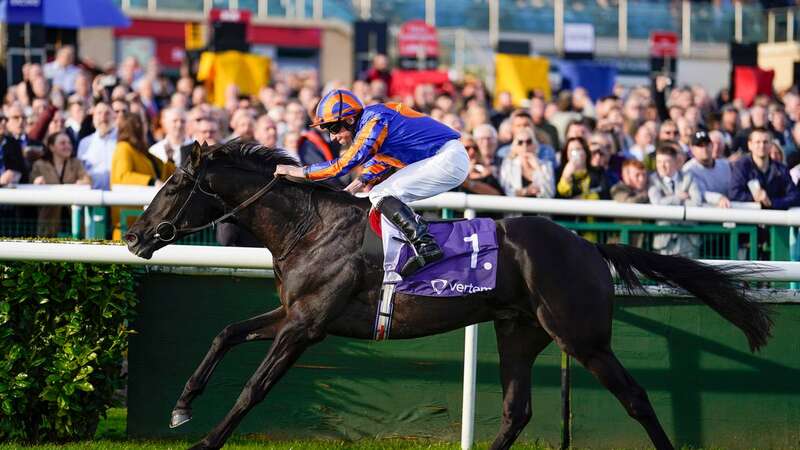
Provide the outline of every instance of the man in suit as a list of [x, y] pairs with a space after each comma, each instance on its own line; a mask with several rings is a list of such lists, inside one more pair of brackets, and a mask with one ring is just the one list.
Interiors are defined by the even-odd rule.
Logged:
[[[658, 205], [676, 205], [699, 206], [702, 202], [702, 193], [691, 173], [681, 173], [678, 161], [678, 151], [673, 144], [661, 144], [656, 151], [656, 172], [651, 174], [648, 195], [651, 204]], [[662, 233], [653, 236], [653, 249], [659, 253], [673, 255], [677, 254], [688, 257], [699, 257], [700, 236], [686, 234]], [[658, 221], [658, 225], [674, 225], [674, 223], [667, 221]]]

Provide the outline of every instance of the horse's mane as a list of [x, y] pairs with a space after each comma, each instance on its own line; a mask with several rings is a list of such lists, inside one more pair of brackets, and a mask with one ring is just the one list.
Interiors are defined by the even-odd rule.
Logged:
[[[280, 165], [302, 166], [299, 162], [282, 149], [264, 146], [256, 142], [244, 142], [239, 139], [235, 139], [226, 143], [211, 147], [206, 154], [211, 158], [227, 157], [235, 164], [242, 164], [252, 170], [272, 176], [276, 166]], [[340, 189], [323, 182], [316, 182], [286, 177], [285, 181], [330, 191], [344, 192]]]
[[243, 163], [261, 172], [272, 173], [277, 165], [283, 165], [300, 166], [299, 162], [293, 158], [284, 149], [266, 147], [256, 142], [245, 142], [238, 139], [212, 147], [207, 153], [211, 159], [223, 156], [230, 158], [235, 163]]

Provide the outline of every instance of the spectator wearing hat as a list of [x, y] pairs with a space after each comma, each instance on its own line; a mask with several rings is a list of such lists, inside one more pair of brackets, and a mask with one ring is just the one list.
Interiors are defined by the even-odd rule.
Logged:
[[766, 128], [755, 128], [751, 131], [748, 141], [748, 149], [750, 153], [736, 161], [732, 167], [731, 185], [729, 191], [729, 198], [734, 201], [750, 202], [754, 201], [769, 209], [786, 209], [796, 206], [800, 206], [800, 191], [791, 178], [786, 166], [770, 158], [770, 147], [772, 143], [772, 136]]
[[694, 157], [683, 166], [682, 172], [691, 174], [696, 181], [701, 192], [705, 203], [724, 208], [730, 208], [730, 202], [727, 196], [730, 187], [731, 177], [731, 170], [729, 162], [723, 158], [715, 158], [710, 137], [706, 131], [701, 130], [694, 133], [691, 140], [691, 150]]

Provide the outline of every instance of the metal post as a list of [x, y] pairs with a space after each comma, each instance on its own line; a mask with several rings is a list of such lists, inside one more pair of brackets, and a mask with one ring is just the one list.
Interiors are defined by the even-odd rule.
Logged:
[[296, 0], [295, 7], [295, 17], [298, 19], [304, 19], [305, 17], [305, 0]]
[[156, 12], [157, 8], [156, 0], [148, 0], [147, 3], [147, 11], [151, 13]]
[[84, 239], [94, 239], [94, 224], [92, 211], [93, 207], [88, 206], [84, 206], [84, 212], [83, 216], [84, 222]]
[[313, 10], [313, 18], [316, 20], [322, 20], [324, 16], [323, 5], [324, 7], [323, 0], [313, 0], [312, 8]]
[[[465, 327], [464, 374], [462, 404], [462, 415], [461, 446], [462, 450], [469, 450], [472, 446], [474, 439], [474, 417], [475, 399], [476, 381], [478, 326], [479, 325], [476, 324]], [[468, 219], [473, 219], [477, 215], [474, 209], [465, 209], [464, 213], [464, 217]]]
[[775, 14], [771, 9], [768, 13], [768, 25], [767, 23], [768, 29], [767, 33], [768, 35], [768, 42], [771, 43], [775, 42]]
[[628, 50], [628, 4], [627, 0], [619, 0], [618, 11], [618, 21], [619, 25], [618, 30], [618, 38], [619, 54], [626, 54]]
[[740, 0], [734, 2], [734, 38], [736, 43], [741, 43], [743, 40], [743, 7]]
[[82, 213], [82, 207], [78, 205], [71, 205], [71, 234], [72, 238], [77, 240], [82, 238], [80, 233], [81, 229]]
[[563, 55], [564, 41], [564, 0], [554, 0], [554, 47], [557, 55]]
[[795, 16], [794, 9], [788, 9], [786, 14], [787, 22], [787, 33], [786, 40], [789, 42], [794, 41], [794, 26]]
[[570, 363], [569, 355], [562, 351], [561, 366], [561, 380], [562, 418], [561, 429], [562, 433], [561, 440], [561, 450], [569, 449], [571, 445], [571, 396]]
[[682, 49], [683, 56], [688, 56], [691, 51], [691, 2], [688, 0], [682, 0], [682, 35], [681, 39]]
[[127, 11], [131, 9], [130, 0], [122, 0], [121, 6], [122, 6], [123, 11]]
[[360, 9], [361, 19], [364, 20], [369, 20], [371, 17], [371, 0], [361, 0], [360, 5]]
[[204, 0], [203, 5], [203, 11], [204, 15], [208, 15], [211, 10], [212, 8], [213, 10], [213, 0]]
[[228, 0], [228, 9], [233, 10], [237, 10], [239, 9], [238, 0]]
[[464, 73], [465, 59], [465, 32], [463, 28], [459, 28], [455, 30], [454, 37], [455, 40], [454, 45], [454, 66], [458, 74]]
[[425, 20], [428, 25], [432, 26], [436, 26], [436, 0], [425, 0]]
[[493, 52], [496, 51], [499, 38], [499, 0], [489, 0], [489, 36], [490, 46]]

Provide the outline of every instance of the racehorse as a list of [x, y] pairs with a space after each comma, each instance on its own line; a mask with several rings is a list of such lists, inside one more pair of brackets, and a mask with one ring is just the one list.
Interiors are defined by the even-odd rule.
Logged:
[[[195, 145], [186, 163], [164, 185], [124, 238], [131, 253], [149, 259], [155, 251], [184, 236], [232, 219], [258, 237], [272, 254], [281, 306], [267, 313], [225, 327], [213, 341], [209, 351], [185, 385], [173, 411], [170, 426], [175, 427], [191, 419], [191, 402], [202, 393], [216, 365], [231, 347], [247, 341], [274, 340], [266, 356], [243, 389], [231, 411], [192, 449], [216, 449], [222, 446], [249, 410], [260, 402], [307, 348], [330, 335], [371, 340], [384, 270], [379, 256], [371, 256], [361, 247], [367, 228], [369, 201], [327, 187], [273, 176], [276, 164], [298, 164], [284, 152], [237, 141], [211, 147]], [[706, 265], [684, 257], [660, 255], [625, 245], [592, 244], [546, 218], [520, 217], [496, 221], [498, 248], [496, 289], [459, 297], [431, 298], [396, 294], [391, 339], [408, 339], [442, 333], [480, 322], [494, 321], [503, 393], [503, 420], [491, 449], [509, 449], [531, 418], [531, 371], [535, 358], [552, 341], [588, 369], [620, 402], [627, 412], [644, 427], [656, 449], [673, 449], [646, 394], [619, 361], [610, 347], [614, 287], [610, 265], [627, 289], [641, 290], [639, 275], [688, 291], [742, 331], [753, 352], [766, 344], [772, 324], [767, 308], [751, 299], [734, 268]]]

